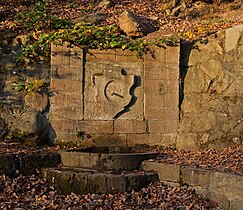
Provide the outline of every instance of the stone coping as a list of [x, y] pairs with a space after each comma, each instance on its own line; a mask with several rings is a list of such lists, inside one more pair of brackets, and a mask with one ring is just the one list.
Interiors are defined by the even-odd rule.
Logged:
[[158, 173], [159, 179], [160, 181], [173, 186], [177, 186], [186, 185], [194, 189], [198, 193], [206, 195], [209, 198], [217, 202], [221, 205], [223, 209], [228, 210], [242, 210], [243, 202], [243, 176], [228, 173], [209, 170], [178, 165], [154, 162], [145, 160], [141, 165], [141, 169], [148, 171], [153, 171]]
[[28, 176], [33, 174], [40, 173], [41, 168], [44, 168], [55, 167], [62, 162], [59, 154], [57, 152], [53, 151], [49, 151], [47, 152], [39, 152], [28, 154], [0, 154], [0, 175], [4, 174], [10, 177], [14, 177], [20, 175], [20, 174]]
[[157, 157], [159, 153], [157, 152], [141, 152], [119, 153], [106, 153], [100, 152], [96, 153], [87, 151], [88, 152], [82, 151], [77, 151], [73, 150], [75, 151], [60, 151], [59, 153], [61, 157], [61, 161], [63, 165], [64, 166], [77, 168], [96, 169], [100, 171], [115, 170], [121, 171], [126, 170], [138, 170], [140, 165], [142, 161], [150, 159], [153, 159]]
[[77, 194], [98, 193], [115, 193], [128, 191], [133, 190], [139, 191], [141, 188], [145, 187], [151, 183], [158, 181], [158, 177], [157, 173], [152, 172], [137, 171], [133, 171], [126, 173], [121, 172], [117, 173], [111, 171], [107, 171], [101, 172], [94, 170], [88, 170], [77, 168], [62, 167], [60, 168], [46, 168], [42, 169], [42, 173], [43, 177], [47, 179], [50, 184], [61, 194], [68, 194], [72, 192]]

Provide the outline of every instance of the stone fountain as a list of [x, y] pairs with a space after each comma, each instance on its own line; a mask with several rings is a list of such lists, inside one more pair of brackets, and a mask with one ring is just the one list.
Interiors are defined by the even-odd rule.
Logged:
[[[56, 142], [71, 142], [85, 148], [81, 150], [65, 151], [60, 152], [63, 167], [43, 170], [43, 174], [59, 191], [66, 194], [72, 192], [80, 193], [95, 192], [102, 192], [109, 193], [129, 190], [133, 189], [137, 190], [158, 179], [157, 173], [139, 171], [140, 163], [144, 160], [156, 158], [157, 152], [151, 152], [134, 150], [134, 146], [149, 146], [162, 145], [167, 146], [174, 145], [179, 121], [178, 97], [179, 93], [179, 47], [158, 48], [154, 49], [155, 60], [150, 54], [142, 58], [136, 57], [132, 51], [110, 50], [105, 51], [81, 49], [77, 47], [71, 47], [67, 45], [61, 46], [52, 46], [52, 56], [51, 63], [52, 69], [51, 88], [54, 94], [50, 99], [50, 121], [57, 135]], [[82, 134], [81, 138], [76, 137], [77, 132]]]

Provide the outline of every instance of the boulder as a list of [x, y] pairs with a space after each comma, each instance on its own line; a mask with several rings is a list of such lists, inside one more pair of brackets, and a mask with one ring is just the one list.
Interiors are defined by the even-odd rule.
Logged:
[[129, 10], [125, 10], [118, 18], [120, 27], [128, 36], [135, 37], [141, 37], [147, 34], [147, 30], [145, 25], [142, 22], [134, 13]]
[[44, 114], [34, 110], [29, 110], [21, 115], [10, 125], [10, 129], [9, 138], [15, 140], [17, 139], [23, 143], [35, 146], [51, 145], [53, 142], [55, 137], [55, 133], [50, 123]]

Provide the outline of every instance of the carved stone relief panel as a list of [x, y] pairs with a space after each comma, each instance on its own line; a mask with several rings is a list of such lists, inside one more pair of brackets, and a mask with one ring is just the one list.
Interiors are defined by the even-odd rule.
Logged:
[[124, 67], [124, 66], [117, 64], [106, 63], [96, 62], [87, 62], [85, 68], [84, 95], [84, 120], [102, 120], [125, 119], [143, 119], [143, 96], [142, 92], [143, 88], [141, 83], [142, 77], [139, 72], [143, 72], [141, 71], [135, 70], [134, 65]]

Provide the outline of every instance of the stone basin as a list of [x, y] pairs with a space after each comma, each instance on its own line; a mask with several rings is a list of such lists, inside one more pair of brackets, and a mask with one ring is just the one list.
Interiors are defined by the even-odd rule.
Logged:
[[78, 168], [95, 169], [99, 171], [111, 171], [109, 170], [117, 171], [134, 170], [138, 170], [141, 162], [145, 160], [157, 158], [158, 152], [137, 151], [131, 148], [127, 147], [96, 147], [94, 148], [90, 148], [78, 150], [74, 150], [60, 151], [61, 159], [63, 166], [68, 167]]
[[64, 167], [59, 168], [46, 168], [42, 169], [42, 174], [48, 181], [59, 193], [66, 194], [73, 192], [77, 194], [96, 193], [115, 193], [128, 191], [133, 190], [137, 191], [151, 183], [158, 181], [158, 177], [157, 173], [151, 172], [137, 171], [123, 172], [117, 173], [119, 172], [114, 173], [114, 171], [99, 172], [92, 169], [70, 168]]

